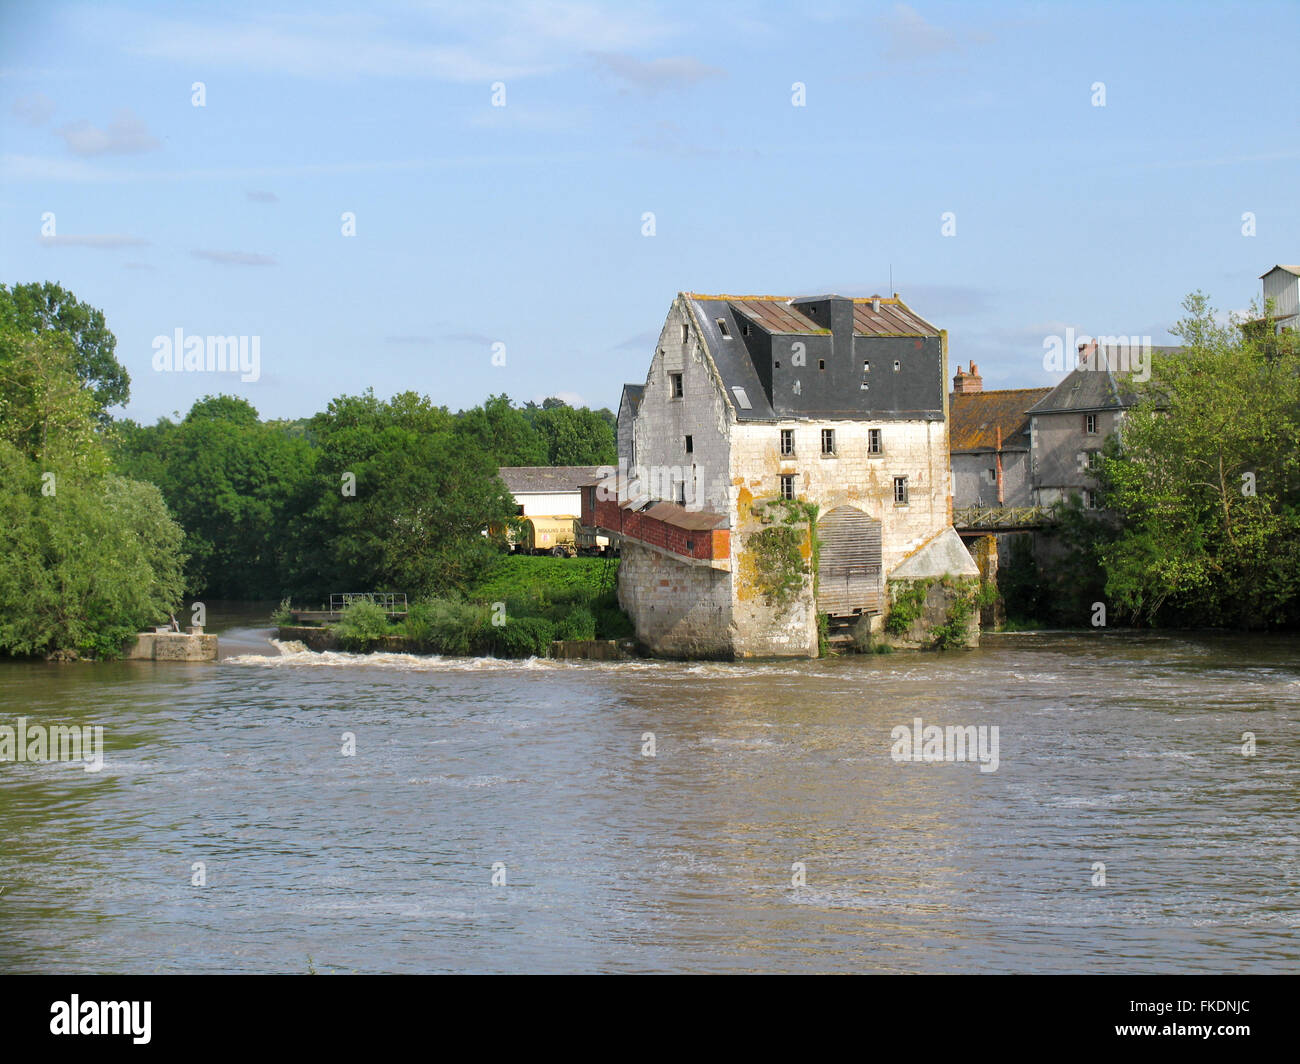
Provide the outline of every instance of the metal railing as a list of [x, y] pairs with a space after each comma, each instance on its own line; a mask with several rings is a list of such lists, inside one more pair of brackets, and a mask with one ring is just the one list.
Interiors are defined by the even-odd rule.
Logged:
[[955, 509], [953, 524], [958, 529], [1024, 529], [1040, 527], [1051, 522], [1052, 516], [1050, 509], [1042, 506], [1022, 507], [975, 507]]
[[407, 613], [407, 597], [405, 593], [368, 593], [339, 593], [330, 595], [329, 608], [331, 613], [341, 613], [346, 607], [358, 602], [369, 602], [381, 606], [387, 613]]

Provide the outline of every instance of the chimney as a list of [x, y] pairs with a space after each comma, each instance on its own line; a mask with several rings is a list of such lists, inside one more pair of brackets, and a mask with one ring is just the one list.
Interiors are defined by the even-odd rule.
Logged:
[[976, 364], [972, 361], [970, 365], [969, 372], [965, 372], [959, 367], [957, 372], [953, 379], [953, 388], [954, 394], [974, 394], [982, 392], [982, 379], [978, 373]]
[[880, 313], [880, 297], [877, 295], [872, 297], [871, 304], [873, 313], [878, 314]]

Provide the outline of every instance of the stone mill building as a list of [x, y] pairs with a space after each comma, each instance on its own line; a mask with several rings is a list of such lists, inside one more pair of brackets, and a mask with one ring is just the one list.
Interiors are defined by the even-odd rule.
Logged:
[[880, 628], [888, 610], [890, 582], [933, 577], [977, 577], [978, 570], [953, 528], [948, 436], [947, 336], [897, 298], [733, 296], [680, 293], [668, 312], [644, 383], [625, 386], [618, 417], [619, 469], [586, 486], [582, 522], [608, 534], [620, 544], [619, 595], [643, 644], [655, 653], [692, 657], [817, 656], [819, 614], [835, 625]]

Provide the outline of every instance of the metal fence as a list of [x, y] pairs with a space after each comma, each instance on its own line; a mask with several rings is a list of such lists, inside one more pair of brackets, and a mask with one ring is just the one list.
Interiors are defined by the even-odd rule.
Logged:
[[340, 613], [348, 606], [358, 602], [369, 602], [379, 606], [389, 613], [407, 613], [407, 597], [405, 593], [370, 593], [339, 593], [330, 595], [329, 607], [331, 613]]

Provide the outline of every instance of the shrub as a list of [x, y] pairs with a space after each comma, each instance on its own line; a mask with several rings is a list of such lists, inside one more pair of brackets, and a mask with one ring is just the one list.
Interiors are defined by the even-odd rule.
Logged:
[[615, 605], [598, 608], [595, 613], [596, 625], [596, 638], [603, 639], [623, 639], [635, 637], [635, 628], [627, 614], [621, 609]]
[[331, 627], [343, 649], [362, 652], [368, 651], [383, 637], [391, 633], [386, 611], [381, 606], [365, 600], [352, 603], [345, 608], [338, 622]]
[[595, 615], [586, 605], [574, 605], [557, 624], [555, 630], [555, 638], [562, 640], [592, 640], [596, 638], [597, 625]]
[[271, 624], [278, 627], [290, 625], [292, 623], [291, 604], [289, 597], [285, 597], [281, 601], [278, 607], [272, 612], [270, 620]]
[[532, 617], [509, 618], [503, 626], [486, 625], [478, 631], [488, 634], [489, 648], [496, 657], [520, 658], [533, 656], [544, 657], [549, 655], [551, 643], [555, 637], [554, 625], [544, 618]]

